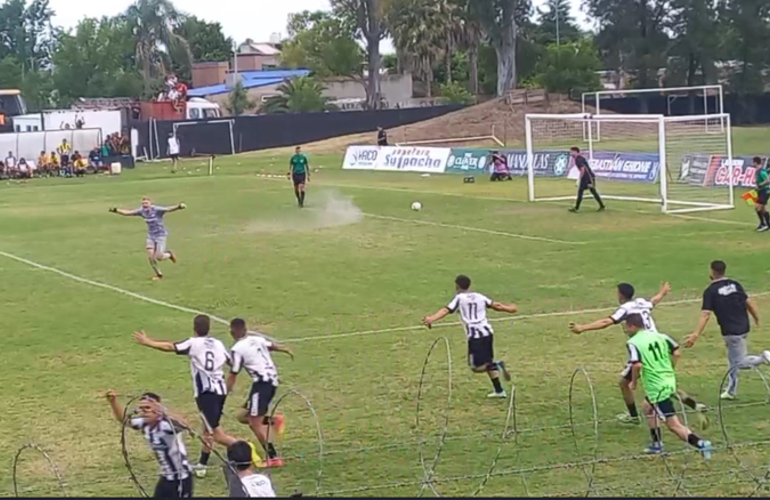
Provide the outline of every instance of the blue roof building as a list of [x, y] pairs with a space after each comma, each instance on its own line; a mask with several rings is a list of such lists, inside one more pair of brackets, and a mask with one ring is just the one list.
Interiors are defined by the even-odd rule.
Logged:
[[[251, 89], [279, 84], [283, 81], [309, 75], [310, 71], [306, 69], [297, 69], [295, 70], [270, 70], [246, 71], [238, 72], [242, 80], [242, 84], [245, 89]], [[233, 89], [225, 84], [216, 85], [190, 89], [188, 92], [188, 97], [206, 97], [228, 93]]]

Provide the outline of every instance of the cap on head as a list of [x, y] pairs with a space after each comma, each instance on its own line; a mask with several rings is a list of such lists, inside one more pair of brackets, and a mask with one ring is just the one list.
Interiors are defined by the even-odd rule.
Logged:
[[721, 277], [725, 275], [727, 266], [725, 262], [720, 260], [711, 261], [710, 268], [712, 272], [715, 277]]
[[252, 463], [252, 449], [248, 442], [244, 441], [237, 441], [229, 446], [227, 449], [227, 458], [231, 465], [240, 471], [246, 470], [250, 468]]
[[194, 319], [194, 331], [199, 337], [208, 335], [210, 328], [210, 320], [209, 316], [205, 315], [197, 315]]
[[628, 300], [633, 299], [635, 293], [635, 289], [631, 284], [627, 283], [620, 283], [617, 287], [618, 293], [623, 297]]
[[455, 278], [455, 283], [458, 289], [462, 291], [466, 291], [470, 289], [471, 284], [471, 280], [468, 276], [460, 275]]

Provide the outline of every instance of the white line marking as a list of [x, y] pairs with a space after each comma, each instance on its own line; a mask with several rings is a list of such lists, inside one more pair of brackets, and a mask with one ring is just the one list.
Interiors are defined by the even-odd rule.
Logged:
[[753, 227], [754, 223], [716, 219], [708, 218], [704, 217], [692, 216], [677, 214], [671, 214], [669, 216], [683, 219], [700, 221], [718, 223], [724, 224], [745, 226], [749, 226]]
[[[290, 342], [297, 343], [310, 341], [329, 340], [362, 336], [410, 331], [425, 329], [424, 325], [412, 325], [407, 326], [376, 330], [358, 331], [320, 336], [286, 339], [285, 342]], [[499, 318], [490, 318], [489, 322], [513, 322], [522, 320], [570, 316], [575, 315], [596, 314], [609, 311], [613, 311], [617, 307], [600, 308], [566, 311], [560, 311], [522, 315]], [[667, 302], [663, 302], [656, 307], [671, 306], [698, 303], [703, 299], [699, 298], [693, 298]], [[442, 328], [462, 326], [462, 322], [448, 322], [433, 325], [433, 328]], [[765, 296], [770, 295], [770, 292], [761, 292], [750, 295], [754, 297]]]
[[[23, 263], [39, 270], [47, 271], [81, 283], [105, 289], [156, 305], [183, 312], [198, 315], [206, 315], [216, 322], [225, 325], [229, 326], [229, 321], [209, 313], [155, 299], [111, 285], [95, 281], [75, 275], [59, 269], [47, 266], [0, 250], [0, 256], [2, 256]], [[256, 332], [249, 332], [249, 333], [261, 335], [270, 340], [274, 340], [264, 334]]]
[[428, 225], [438, 227], [462, 230], [515, 238], [534, 241], [572, 245], [584, 245], [586, 242], [560, 240], [541, 237], [492, 230], [481, 228], [457, 225], [414, 219], [402, 218], [368, 213], [364, 213], [365, 216], [371, 218], [424, 225]]

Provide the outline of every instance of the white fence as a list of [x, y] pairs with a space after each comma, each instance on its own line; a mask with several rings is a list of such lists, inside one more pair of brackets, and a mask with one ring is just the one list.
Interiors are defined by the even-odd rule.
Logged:
[[71, 145], [72, 152], [78, 151], [85, 156], [93, 149], [102, 145], [102, 129], [68, 129], [63, 130], [9, 133], [0, 134], [0, 158], [5, 158], [10, 151], [17, 159], [24, 158], [29, 163], [34, 163], [42, 151], [49, 153], [56, 150], [64, 139]]

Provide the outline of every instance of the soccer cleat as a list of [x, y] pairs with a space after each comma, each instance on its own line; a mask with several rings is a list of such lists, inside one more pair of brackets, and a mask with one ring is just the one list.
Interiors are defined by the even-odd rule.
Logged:
[[168, 251], [169, 255], [169, 259], [170, 259], [172, 263], [176, 263], [177, 261], [176, 255], [171, 251]]
[[710, 441], [704, 440], [700, 440], [698, 443], [698, 449], [702, 455], [705, 460], [710, 460], [712, 452], [712, 446]]
[[152, 281], [159, 281], [164, 277], [161, 275], [156, 275], [156, 276], [151, 277]]
[[763, 226], [759, 226], [756, 231], [759, 232], [764, 232], [770, 230], [770, 227], [769, 227], [765, 225], [761, 225]]
[[639, 417], [632, 417], [629, 413], [625, 412], [626, 413], [620, 413], [616, 415], [616, 418], [620, 423], [632, 425], [639, 425], [640, 421]]
[[511, 380], [511, 376], [507, 369], [506, 368], [505, 364], [503, 361], [499, 361], [498, 360], [497, 365], [502, 372], [504, 380], [508, 382], [512, 381]]
[[770, 364], [770, 350], [764, 350], [761, 355], [762, 359], [765, 364]]
[[191, 467], [194, 474], [197, 478], [202, 479], [206, 477], [207, 473], [207, 467], [201, 464], [197, 464]]
[[604, 206], [600, 206], [602, 207], [599, 207], [597, 211], [600, 212], [602, 212], [606, 210], [606, 207]]
[[492, 399], [503, 399], [507, 398], [507, 394], [505, 390], [501, 392], [493, 392], [487, 395], [487, 398]]
[[659, 443], [654, 443], [645, 449], [644, 452], [649, 455], [658, 455], [662, 453], [663, 453], [663, 447], [662, 443], [658, 442]]
[[575, 208], [571, 208], [567, 210], [572, 213], [577, 213], [578, 211], [579, 210]]
[[279, 468], [284, 466], [284, 463], [282, 459], [278, 457], [274, 457], [276, 458], [268, 458], [266, 462], [266, 467], [271, 468]]
[[272, 426], [278, 436], [282, 436], [284, 432], [285, 428], [285, 417], [282, 415], [275, 415], [272, 420]]
[[731, 401], [736, 399], [736, 396], [726, 391], [720, 395], [720, 399], [722, 400]]

